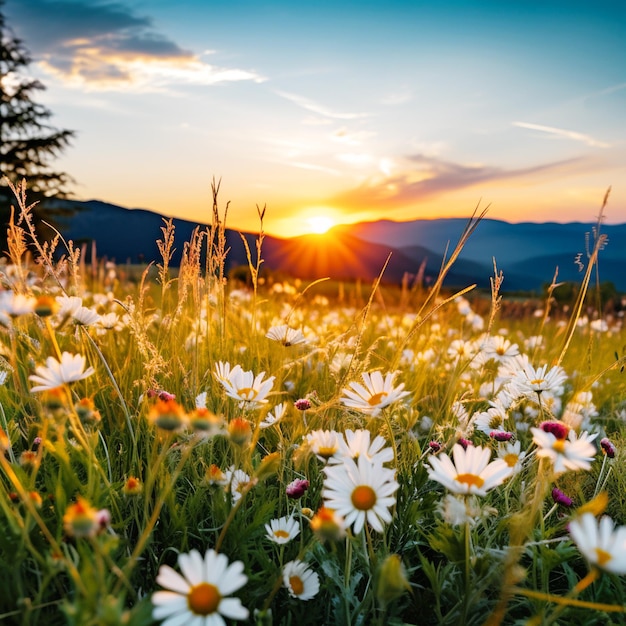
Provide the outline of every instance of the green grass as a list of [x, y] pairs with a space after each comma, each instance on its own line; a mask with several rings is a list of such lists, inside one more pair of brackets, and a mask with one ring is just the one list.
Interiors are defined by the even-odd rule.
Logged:
[[[177, 568], [178, 554], [213, 548], [242, 564], [248, 582], [234, 594], [250, 612], [250, 622], [282, 624], [425, 624], [622, 623], [626, 589], [622, 577], [604, 571], [591, 583], [590, 566], [568, 534], [568, 523], [601, 492], [609, 499], [593, 511], [626, 525], [625, 479], [618, 468], [624, 463], [626, 374], [622, 372], [625, 340], [620, 318], [612, 319], [609, 331], [597, 332], [579, 320], [594, 314], [592, 290], [567, 312], [555, 306], [548, 316], [507, 315], [507, 303], [498, 297], [469, 299], [468, 305], [439, 289], [346, 284], [257, 281], [259, 264], [252, 250], [250, 286], [244, 288], [223, 277], [223, 227], [216, 204], [207, 264], [201, 267], [192, 242], [184, 266], [174, 273], [164, 263], [143, 273], [97, 263], [86, 267], [69, 251], [63, 260], [46, 245], [31, 240], [27, 206], [10, 234], [10, 254], [0, 271], [3, 292], [36, 298], [72, 295], [98, 314], [117, 313], [120, 323], [110, 330], [54, 315], [3, 313], [0, 329], [0, 367], [7, 377], [0, 389], [0, 425], [8, 438], [0, 466], [0, 620], [4, 625], [153, 625], [151, 595], [162, 587], [155, 581], [162, 565]], [[429, 477], [430, 442], [437, 441], [447, 454], [461, 436], [497, 453], [499, 443], [472, 427], [472, 416], [488, 408], [488, 391], [499, 384], [497, 363], [480, 358], [486, 338], [504, 334], [535, 367], [561, 365], [567, 377], [553, 400], [517, 397], [506, 410], [508, 429], [526, 453], [521, 470], [484, 496], [461, 501], [474, 509], [472, 517], [456, 524], [445, 510], [446, 488]], [[325, 465], [313, 452], [305, 437], [315, 430], [365, 430], [384, 438], [398, 485], [389, 521], [379, 533], [370, 526], [332, 541], [314, 533], [309, 520], [324, 504]], [[579, 392], [590, 392], [595, 411], [584, 417], [583, 428], [598, 434], [591, 469], [555, 474], [547, 461], [540, 462], [530, 428], [546, 420], [573, 419], [564, 412]], [[350, 383], [377, 369], [411, 394], [371, 415], [347, 407], [342, 400]], [[240, 407], [214, 375], [218, 361], [275, 379], [266, 403], [257, 408]], [[85, 356], [93, 375], [60, 387], [59, 393], [31, 392], [35, 368], [64, 351]], [[319, 577], [320, 591], [308, 601], [291, 598], [282, 582], [283, 564], [295, 559], [305, 560]], [[205, 438], [190, 426], [171, 431], [158, 427], [171, 419], [194, 417], [196, 396], [206, 391], [206, 407], [222, 429]], [[285, 515], [296, 516], [300, 534], [282, 547], [266, 538], [265, 523]], [[215, 471], [242, 470], [253, 479], [237, 501], [215, 478]], [[304, 333], [308, 342], [288, 347], [264, 337], [271, 327], [284, 323]], [[284, 488], [297, 477], [311, 483], [301, 500], [289, 499]], [[260, 422], [282, 401], [287, 412], [279, 424], [260, 429]], [[555, 505], [550, 494], [555, 485], [575, 501], [571, 509]], [[616, 458], [607, 458], [598, 446], [605, 435], [616, 445]], [[111, 522], [95, 529], [94, 516], [105, 509]], [[456, 358], [450, 350], [460, 339], [467, 347], [466, 355]], [[163, 391], [176, 397], [166, 408], [154, 396]], [[312, 407], [303, 413], [293, 406], [301, 398], [309, 398]], [[244, 418], [251, 428], [238, 438], [236, 419]], [[88, 532], [81, 537], [79, 502]], [[469, 414], [469, 423], [455, 409], [460, 403]], [[165, 260], [170, 243], [165, 227], [163, 247]], [[129, 477], [140, 487], [128, 492]], [[35, 265], [25, 242], [41, 262]]]

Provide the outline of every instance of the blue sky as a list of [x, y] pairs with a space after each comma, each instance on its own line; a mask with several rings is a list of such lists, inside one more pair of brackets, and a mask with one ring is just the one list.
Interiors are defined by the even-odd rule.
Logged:
[[311, 231], [310, 217], [326, 214], [340, 223], [385, 218], [398, 220], [469, 215], [477, 204], [490, 205], [489, 216], [514, 221], [593, 221], [607, 186], [613, 186], [606, 219], [610, 222], [626, 222], [626, 2], [364, 2], [317, 2], [313, 3], [191, 0], [167, 1], [6, 0], [5, 15], [34, 57], [32, 72], [49, 87], [39, 98], [54, 112], [53, 124], [78, 131], [76, 139], [57, 164], [76, 178], [75, 194], [80, 199], [96, 198], [129, 207], [149, 208], [173, 216], [210, 222], [211, 178], [222, 178], [221, 201], [230, 201], [228, 225], [244, 230], [258, 230], [256, 205], [267, 205], [265, 229], [272, 234], [291, 235]]

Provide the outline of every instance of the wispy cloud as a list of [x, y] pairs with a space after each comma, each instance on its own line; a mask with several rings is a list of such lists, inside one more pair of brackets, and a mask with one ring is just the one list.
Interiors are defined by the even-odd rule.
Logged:
[[149, 17], [135, 14], [131, 9], [116, 2], [99, 2], [83, 3], [71, 0], [21, 0], [17, 5], [12, 5], [10, 19], [16, 30], [43, 69], [69, 85], [95, 89], [130, 89], [144, 91], [164, 90], [174, 85], [191, 84], [209, 85], [223, 82], [247, 80], [262, 81], [262, 77], [254, 71], [219, 67], [206, 62], [202, 56], [181, 47], [174, 41], [155, 29]]
[[512, 122], [514, 126], [531, 130], [535, 130], [543, 133], [584, 143], [589, 146], [594, 147], [609, 148], [610, 144], [598, 140], [586, 134], [575, 131], [547, 126], [537, 124], [517, 121], [519, 122]]
[[364, 208], [389, 209], [407, 207], [424, 200], [431, 199], [456, 190], [508, 180], [545, 175], [557, 176], [569, 173], [585, 164], [583, 159], [572, 159], [530, 167], [509, 170], [493, 166], [481, 165], [468, 165], [443, 160], [419, 154], [409, 157], [410, 166], [401, 173], [392, 176], [374, 177], [357, 187], [335, 196], [331, 201], [338, 205], [357, 206]]
[[299, 95], [278, 90], [274, 93], [287, 100], [308, 111], [324, 117], [341, 120], [351, 120], [364, 118], [368, 117], [368, 113], [336, 112], [324, 105]]

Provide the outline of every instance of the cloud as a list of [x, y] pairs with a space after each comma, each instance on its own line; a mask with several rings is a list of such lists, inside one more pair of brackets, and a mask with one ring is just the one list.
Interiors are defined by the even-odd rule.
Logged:
[[313, 101], [305, 97], [295, 94], [282, 91], [276, 91], [275, 93], [279, 96], [301, 107], [310, 112], [333, 119], [346, 120], [360, 119], [368, 117], [368, 114], [364, 113], [343, 113], [334, 111], [323, 105]]
[[577, 158], [537, 166], [509, 170], [493, 166], [460, 164], [419, 154], [409, 157], [410, 166], [401, 173], [392, 176], [374, 177], [357, 187], [333, 197], [330, 201], [340, 206], [357, 206], [364, 208], [392, 209], [405, 207], [453, 191], [478, 185], [536, 176], [564, 174], [583, 165], [583, 159]]
[[42, 68], [69, 85], [95, 89], [132, 89], [146, 91], [167, 89], [170, 85], [191, 84], [209, 85], [224, 82], [247, 80], [262, 81], [262, 77], [253, 71], [218, 67], [207, 63], [201, 56], [183, 48], [174, 41], [155, 29], [151, 18], [137, 15], [129, 8], [117, 2], [80, 2], [76, 0], [21, 0], [6, 10], [8, 19]]
[[589, 146], [594, 147], [609, 148], [610, 144], [598, 140], [588, 135], [574, 131], [547, 126], [524, 122], [513, 122], [514, 126], [527, 129], [534, 130], [549, 134], [555, 136], [565, 138], [584, 143]]

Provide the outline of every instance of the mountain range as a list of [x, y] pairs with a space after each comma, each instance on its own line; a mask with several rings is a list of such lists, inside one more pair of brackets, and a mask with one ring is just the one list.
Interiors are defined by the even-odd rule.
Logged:
[[[384, 220], [336, 226], [323, 235], [307, 235], [291, 238], [282, 238], [266, 235], [262, 247], [263, 266], [273, 271], [306, 279], [322, 278], [371, 280], [378, 276], [391, 252], [383, 277], [386, 282], [400, 282], [406, 274], [422, 276], [426, 284], [438, 274], [444, 256], [452, 251], [468, 222], [464, 217], [400, 222]], [[504, 275], [503, 291], [537, 291], [550, 282], [558, 267], [558, 281], [579, 281], [583, 278], [577, 258], [584, 264], [593, 241], [596, 224], [575, 222], [565, 223], [513, 223], [492, 219], [482, 219], [472, 234], [447, 278], [446, 285], [460, 287], [475, 283], [480, 287], [488, 287], [493, 273], [493, 258]], [[56, 219], [56, 225], [65, 239], [87, 244], [85, 250], [89, 256], [94, 240], [97, 257], [112, 259], [119, 263], [161, 261], [156, 241], [162, 237], [163, 216], [149, 210], [124, 208], [96, 200], [85, 202], [63, 201], [70, 210]], [[601, 281], [612, 281], [619, 291], [626, 292], [626, 224], [603, 225], [600, 232], [608, 236], [608, 244], [600, 254], [599, 269]], [[226, 238], [228, 249], [227, 270], [247, 263], [243, 235], [254, 255], [257, 234], [227, 229]], [[171, 265], [179, 263], [183, 246], [199, 223], [174, 218], [176, 250]]]

